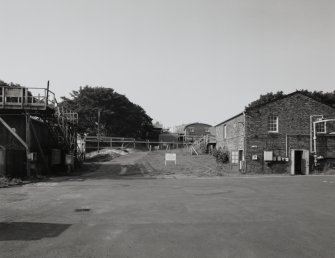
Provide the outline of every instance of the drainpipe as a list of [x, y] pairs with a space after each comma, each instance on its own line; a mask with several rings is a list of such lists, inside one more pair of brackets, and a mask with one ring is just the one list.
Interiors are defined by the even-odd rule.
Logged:
[[287, 159], [288, 157], [288, 134], [286, 134], [285, 145], [285, 155]]
[[[310, 151], [311, 153], [314, 152], [313, 149], [313, 129], [315, 132], [315, 129], [313, 123], [313, 118], [316, 117], [321, 117], [322, 119], [324, 118], [323, 115], [311, 115], [310, 118]], [[315, 144], [314, 146], [316, 147]]]

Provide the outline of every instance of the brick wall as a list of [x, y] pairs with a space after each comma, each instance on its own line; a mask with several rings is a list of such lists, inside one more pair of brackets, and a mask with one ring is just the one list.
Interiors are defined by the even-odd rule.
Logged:
[[209, 128], [210, 130], [211, 126], [210, 125], [201, 123], [193, 123], [195, 124], [191, 124], [185, 127], [185, 140], [188, 141], [195, 141], [202, 137], [202, 136], [210, 134]]
[[[286, 157], [290, 157], [290, 149], [310, 149], [310, 115], [322, 115], [329, 117], [335, 115], [335, 110], [328, 106], [314, 100], [302, 94], [298, 93], [285, 98], [270, 103], [254, 109], [246, 111], [246, 154], [247, 172], [254, 173], [271, 173], [289, 171], [290, 166], [290, 162], [264, 162], [264, 150], [273, 151], [275, 156]], [[278, 133], [268, 133], [268, 119], [269, 115], [278, 116], [279, 122], [279, 129]], [[320, 136], [318, 145], [326, 146]], [[252, 160], [252, 155], [257, 155], [257, 160]], [[327, 147], [323, 152], [327, 153]]]

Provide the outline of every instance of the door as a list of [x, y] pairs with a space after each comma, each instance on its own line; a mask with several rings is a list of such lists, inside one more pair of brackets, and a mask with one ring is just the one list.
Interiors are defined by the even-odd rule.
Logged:
[[307, 150], [296, 150], [292, 149], [291, 152], [291, 175], [308, 175], [309, 173], [309, 151]]
[[239, 154], [238, 158], [239, 162], [239, 170], [242, 170], [243, 168], [243, 150], [239, 150]]
[[294, 173], [297, 175], [302, 175], [303, 173], [303, 166], [302, 161], [303, 151], [299, 150], [296, 150], [295, 152], [294, 169]]

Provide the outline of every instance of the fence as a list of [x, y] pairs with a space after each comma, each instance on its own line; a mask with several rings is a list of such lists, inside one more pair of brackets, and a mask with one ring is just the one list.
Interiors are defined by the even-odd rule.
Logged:
[[[133, 148], [150, 150], [165, 149], [174, 149], [183, 148], [191, 144], [180, 142], [169, 142], [157, 141], [141, 140], [137, 140], [133, 138], [112, 137], [98, 136], [86, 136], [84, 141], [85, 147], [86, 152], [98, 151], [103, 148], [119, 148], [123, 149], [128, 148]], [[82, 140], [80, 140], [80, 141], [82, 145]]]

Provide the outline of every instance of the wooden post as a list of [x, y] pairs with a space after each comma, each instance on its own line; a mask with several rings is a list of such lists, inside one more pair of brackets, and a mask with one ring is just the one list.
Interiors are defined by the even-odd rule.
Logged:
[[2, 102], [1, 105], [4, 106], [4, 101], [5, 95], [4, 97], [5, 92], [4, 94], [5, 90], [5, 87], [1, 87], [1, 99], [2, 97], [1, 102]]
[[21, 88], [21, 98], [20, 96], [21, 107], [23, 110], [24, 102], [24, 96], [25, 88]]
[[101, 110], [99, 108], [98, 113], [98, 154], [100, 150], [100, 114]]
[[26, 144], [27, 146], [26, 151], [26, 155], [27, 163], [26, 161], [27, 176], [29, 177], [31, 176], [31, 172], [30, 167], [31, 167], [30, 160], [30, 149], [31, 143], [30, 138], [31, 140], [30, 125], [30, 118], [29, 114], [26, 114]]
[[28, 89], [25, 89], [25, 96], [24, 94], [25, 102], [24, 100], [26, 106], [27, 104], [28, 106], [28, 100], [29, 102], [28, 95]]
[[47, 83], [46, 97], [46, 106], [48, 106], [49, 90], [49, 79]]

